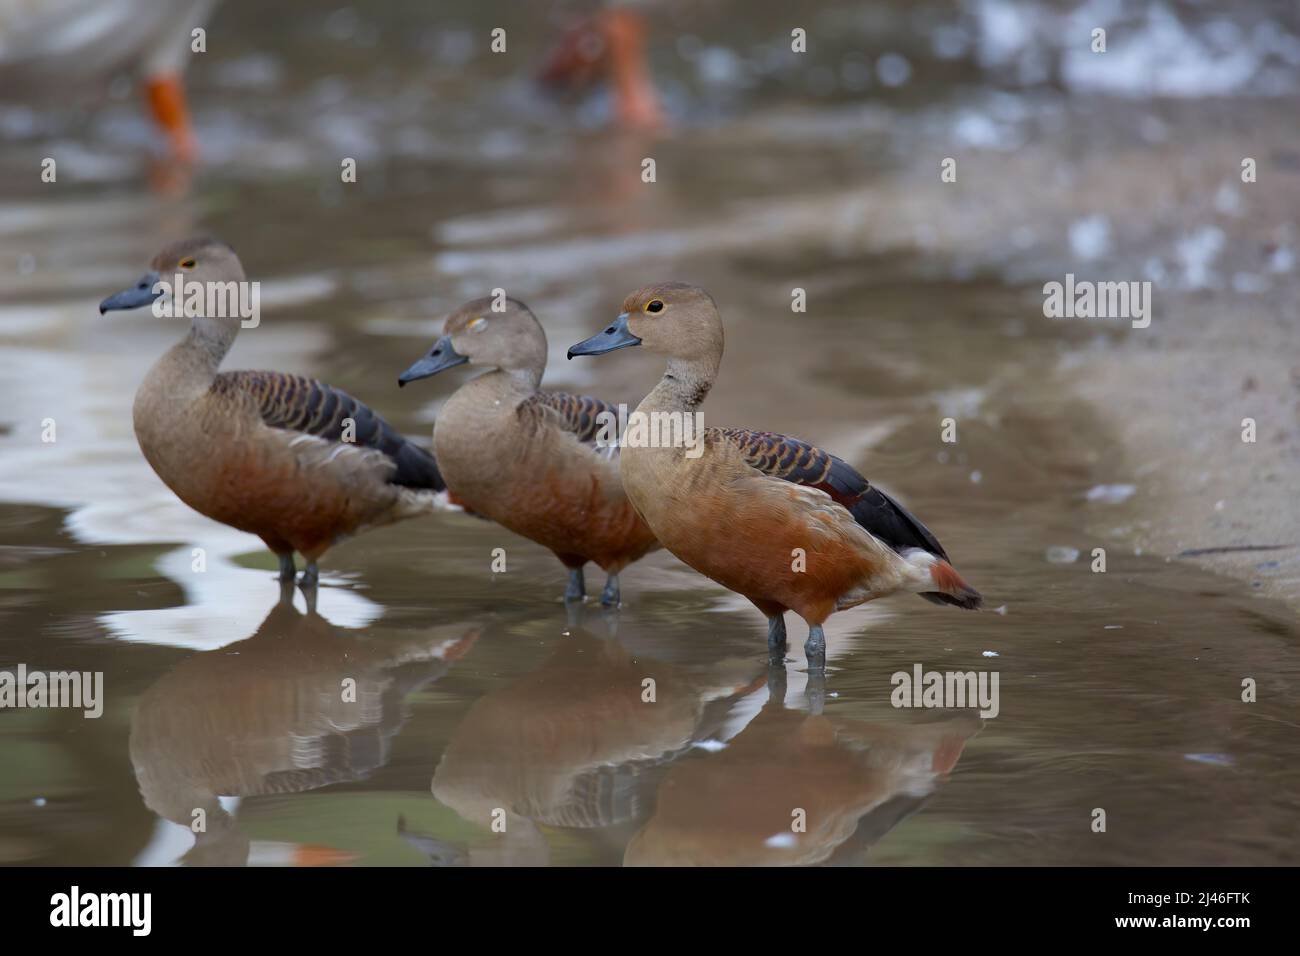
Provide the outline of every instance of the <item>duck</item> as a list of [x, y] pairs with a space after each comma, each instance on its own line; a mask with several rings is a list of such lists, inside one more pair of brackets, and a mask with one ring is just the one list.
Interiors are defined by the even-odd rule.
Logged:
[[181, 162], [192, 162], [197, 156], [197, 143], [190, 120], [183, 78], [190, 57], [194, 30], [205, 27], [217, 0], [0, 0], [0, 88], [35, 95], [44, 90], [56, 90], [65, 97], [69, 86], [103, 85], [115, 74], [126, 69], [140, 76], [152, 115], [165, 136], [171, 155]]
[[582, 601], [585, 597], [584, 566], [591, 561], [608, 575], [600, 604], [616, 608], [621, 600], [619, 572], [660, 545], [624, 493], [619, 474], [617, 445], [600, 441], [617, 417], [617, 407], [597, 398], [541, 389], [548, 354], [546, 334], [532, 311], [519, 299], [485, 297], [466, 302], [447, 317], [443, 334], [423, 356], [399, 376], [399, 387], [466, 363], [489, 369], [459, 387], [440, 408], [433, 436], [434, 452], [453, 501], [474, 513], [550, 549], [568, 570], [565, 601]]
[[804, 648], [810, 671], [825, 672], [824, 622], [832, 613], [895, 593], [912, 592], [934, 603], [978, 610], [983, 597], [957, 573], [942, 545], [922, 522], [843, 460], [799, 438], [744, 428], [701, 428], [697, 443], [634, 440], [638, 423], [663, 414], [694, 420], [717, 378], [724, 348], [723, 323], [715, 301], [705, 289], [676, 281], [642, 287], [626, 297], [620, 314], [609, 327], [568, 349], [568, 357], [598, 355], [638, 345], [668, 359], [665, 374], [632, 414], [620, 458], [620, 473], [627, 496], [664, 547], [689, 566], [749, 600], [768, 618], [768, 646], [772, 664], [783, 661], [786, 644], [785, 612], [793, 610], [810, 629]]
[[295, 552], [306, 561], [299, 586], [315, 589], [319, 578], [318, 560], [337, 542], [362, 531], [434, 512], [446, 506], [445, 485], [433, 454], [405, 438], [367, 405], [343, 391], [309, 377], [273, 371], [218, 371], [246, 318], [209, 313], [240, 312], [214, 295], [193, 296], [189, 289], [231, 289], [246, 283], [244, 269], [233, 247], [214, 237], [194, 237], [169, 244], [153, 258], [150, 270], [131, 287], [102, 300], [100, 314], [154, 305], [179, 311], [182, 297], [170, 290], [185, 282], [184, 310], [191, 320], [188, 334], [153, 365], [134, 395], [133, 424], [140, 450], [157, 475], [183, 503], [211, 519], [255, 535], [279, 558], [281, 582], [296, 578]]

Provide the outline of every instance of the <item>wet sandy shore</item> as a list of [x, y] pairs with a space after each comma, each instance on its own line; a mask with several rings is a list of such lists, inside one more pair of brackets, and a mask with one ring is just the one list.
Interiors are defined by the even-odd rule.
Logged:
[[[842, 241], [880, 252], [918, 252], [959, 273], [992, 272], [1027, 287], [1026, 296], [1036, 299], [1035, 283], [1065, 280], [1152, 281], [1152, 322], [1142, 330], [1121, 319], [1042, 319], [1074, 323], [1085, 342], [1063, 354], [1057, 370], [1061, 384], [1086, 399], [1124, 444], [1116, 481], [1134, 488], [1096, 533], [1134, 551], [1185, 560], [1249, 581], [1257, 591], [1300, 607], [1300, 510], [1296, 506], [1300, 442], [1300, 293], [1295, 215], [1300, 208], [1300, 140], [1283, 116], [1291, 101], [1228, 101], [1136, 106], [1123, 101], [1097, 102], [1044, 125], [1022, 112], [1000, 132], [1009, 149], [987, 148], [959, 156], [957, 183], [940, 185], [937, 169], [946, 144], [931, 134], [943, 122], [918, 123], [894, 150], [933, 156], [933, 161], [901, 165], [869, 186], [841, 196], [824, 210], [833, 225], [836, 210], [870, 210], [867, 234], [844, 234]], [[1241, 181], [1242, 160], [1256, 160], [1256, 182]], [[1255, 420], [1256, 441], [1242, 441], [1244, 419]]]

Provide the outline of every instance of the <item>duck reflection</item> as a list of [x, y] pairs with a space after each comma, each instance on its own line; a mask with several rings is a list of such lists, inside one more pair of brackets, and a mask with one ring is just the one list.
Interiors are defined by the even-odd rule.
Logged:
[[149, 809], [190, 832], [197, 818], [205, 823], [181, 862], [193, 865], [240, 865], [250, 862], [313, 864], [343, 862], [348, 856], [326, 848], [284, 844], [252, 844], [226, 809], [230, 798], [302, 792], [364, 778], [388, 762], [391, 742], [405, 721], [404, 697], [440, 678], [475, 642], [477, 631], [451, 636], [444, 627], [426, 630], [415, 636], [379, 641], [340, 630], [312, 610], [302, 613], [293, 606], [291, 587], [251, 637], [218, 650], [196, 654], [182, 662], [142, 695], [131, 722], [130, 753], [140, 791]]
[[[764, 667], [759, 660], [731, 659], [700, 667], [671, 664], [632, 652], [614, 636], [602, 636], [575, 625], [542, 666], [502, 689], [478, 699], [456, 730], [434, 774], [432, 794], [464, 819], [494, 832], [468, 849], [469, 865], [541, 865], [550, 861], [550, 848], [539, 826], [602, 832], [620, 846], [647, 814], [659, 775], [666, 762], [720, 732], [735, 701], [762, 688]], [[434, 862], [448, 858], [448, 848], [439, 842]], [[407, 833], [408, 843], [422, 838]]]
[[[786, 708], [784, 668], [773, 668], [768, 700], [760, 712], [721, 752], [680, 760], [668, 771], [657, 793], [655, 813], [626, 847], [625, 865], [691, 865], [726, 866], [843, 864], [860, 862], [868, 849], [892, 828], [922, 806], [956, 764], [967, 740], [981, 728], [978, 718], [963, 716], [936, 723], [891, 726], [826, 716], [817, 712], [821, 695], [815, 685], [808, 688], [813, 713]], [[797, 833], [795, 823], [802, 817], [803, 829]]]

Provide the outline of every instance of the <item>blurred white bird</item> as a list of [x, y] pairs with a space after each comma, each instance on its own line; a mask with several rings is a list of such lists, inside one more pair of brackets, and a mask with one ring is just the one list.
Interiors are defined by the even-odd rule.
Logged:
[[8, 99], [38, 100], [43, 96], [65, 96], [70, 87], [105, 82], [115, 74], [129, 72], [143, 79], [151, 110], [178, 159], [193, 159], [196, 148], [181, 78], [190, 55], [194, 29], [203, 27], [217, 0], [0, 0], [0, 95]]

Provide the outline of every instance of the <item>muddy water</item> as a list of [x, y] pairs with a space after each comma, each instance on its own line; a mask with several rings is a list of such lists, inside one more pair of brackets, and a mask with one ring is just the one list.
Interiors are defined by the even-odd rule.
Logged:
[[[1286, 697], [1300, 679], [1300, 629], [1287, 611], [1253, 598], [1250, 587], [1115, 544], [1140, 515], [1089, 490], [1141, 481], [1141, 473], [1055, 376], [1093, 337], [1044, 322], [1037, 292], [912, 255], [868, 256], [839, 223], [801, 215], [894, 162], [842, 107], [696, 119], [662, 140], [634, 140], [553, 122], [508, 78], [465, 94], [501, 124], [474, 128], [470, 106], [452, 104], [444, 137], [417, 122], [431, 91], [396, 68], [321, 89], [309, 48], [291, 74], [248, 103], [247, 126], [220, 82], [200, 93], [199, 130], [219, 159], [177, 196], [130, 138], [130, 104], [111, 104], [93, 135], [97, 166], [55, 193], [8, 180], [0, 211], [0, 397], [0, 668], [103, 671], [107, 703], [96, 721], [69, 711], [4, 711], [0, 723], [0, 863], [224, 864], [1297, 863], [1300, 719]], [[689, 278], [712, 290], [727, 320], [728, 350], [706, 419], [789, 432], [832, 448], [920, 513], [989, 604], [975, 615], [901, 596], [831, 618], [827, 681], [808, 686], [795, 619], [787, 668], [766, 667], [763, 620], [749, 605], [659, 553], [624, 573], [622, 610], [564, 609], [562, 569], [540, 547], [454, 513], [364, 535], [328, 556], [316, 614], [278, 587], [258, 542], [187, 512], [154, 477], [136, 449], [129, 419], [134, 384], [180, 329], [148, 315], [97, 316], [95, 302], [132, 280], [163, 240], [203, 229], [228, 238], [264, 287], [264, 324], [243, 334], [228, 364], [316, 374], [364, 398], [406, 432], [425, 436], [463, 368], [398, 392], [394, 379], [435, 337], [441, 313], [498, 285], [534, 305], [551, 337], [549, 384], [635, 404], [661, 371], [635, 350], [566, 364], [564, 347], [602, 327], [630, 287], [660, 278]], [[1000, 714], [894, 709], [891, 674], [924, 669], [998, 671]], [[374, 149], [355, 189], [337, 185], [337, 156], [361, 141]], [[266, 65], [232, 56], [236, 81], [258, 83]], [[4, 157], [8, 166], [49, 146], [38, 136]], [[658, 157], [658, 182], [640, 182], [640, 158]], [[870, 210], [853, 210], [850, 233], [871, 232]], [[507, 573], [488, 570], [495, 547], [507, 549]], [[1242, 679], [1258, 682], [1258, 703], [1241, 703]], [[807, 290], [808, 312], [790, 311], [794, 287]], [[807, 811], [807, 833], [790, 833], [794, 808]], [[945, 417], [958, 421], [958, 442], [940, 441]], [[1106, 573], [1092, 571], [1094, 548], [1106, 549]], [[1094, 809], [1106, 810], [1106, 833], [1092, 832]], [[44, 419], [55, 420], [57, 441], [41, 441]]]

